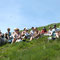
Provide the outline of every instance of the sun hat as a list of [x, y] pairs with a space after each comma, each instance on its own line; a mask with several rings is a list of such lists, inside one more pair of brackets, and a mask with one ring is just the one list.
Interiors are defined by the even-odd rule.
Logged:
[[14, 31], [19, 31], [19, 28], [14, 28]]

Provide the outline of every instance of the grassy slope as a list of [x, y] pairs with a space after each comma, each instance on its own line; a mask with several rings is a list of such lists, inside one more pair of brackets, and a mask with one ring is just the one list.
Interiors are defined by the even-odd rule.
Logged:
[[[34, 39], [33, 41], [29, 42], [23, 42], [12, 44], [7, 44], [1, 47], [0, 48], [0, 60], [60, 60], [60, 39], [55, 39], [57, 40], [48, 42], [47, 37], [43, 36], [44, 37], [37, 39], [39, 40]], [[57, 25], [59, 28], [60, 23], [58, 23]], [[37, 28], [40, 30], [43, 28], [41, 27], [42, 28]], [[52, 24], [51, 25], [52, 27]], [[48, 27], [48, 26], [47, 25], [47, 27]]]

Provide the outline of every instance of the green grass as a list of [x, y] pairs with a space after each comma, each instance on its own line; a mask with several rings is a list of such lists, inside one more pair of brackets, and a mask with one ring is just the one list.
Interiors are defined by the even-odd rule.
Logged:
[[[8, 44], [1, 46], [0, 47], [0, 60], [60, 60], [60, 39], [52, 40], [48, 42], [48, 40], [46, 36], [42, 36], [42, 37], [37, 40], [38, 39], [34, 39], [30, 42], [21, 42], [12, 44]], [[41, 29], [39, 28], [38, 28], [39, 30]], [[59, 24], [58, 25], [59, 27]], [[47, 25], [47, 27], [48, 27], [48, 26]]]

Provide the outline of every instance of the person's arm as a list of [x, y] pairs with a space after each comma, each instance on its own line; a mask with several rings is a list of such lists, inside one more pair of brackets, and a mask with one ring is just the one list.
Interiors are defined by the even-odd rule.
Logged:
[[14, 34], [12, 42], [13, 44], [16, 40], [16, 35]]
[[16, 38], [19, 39], [22, 37], [20, 36], [18, 37]]

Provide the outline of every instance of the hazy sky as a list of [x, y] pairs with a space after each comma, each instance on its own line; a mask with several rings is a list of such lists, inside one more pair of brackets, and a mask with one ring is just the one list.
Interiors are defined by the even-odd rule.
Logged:
[[33, 26], [36, 27], [37, 27], [45, 25], [52, 23], [60, 22], [60, 0], [0, 0], [0, 30], [2, 30], [2, 32], [6, 32], [6, 30], [9, 26], [13, 32], [13, 29], [17, 27], [18, 28], [23, 29], [25, 27], [29, 28]]

